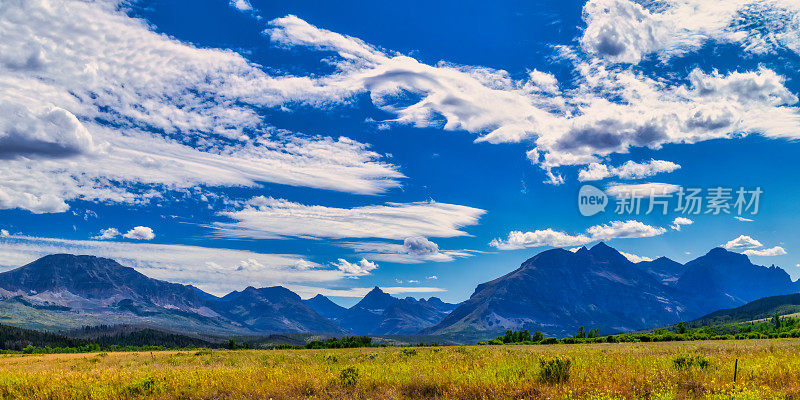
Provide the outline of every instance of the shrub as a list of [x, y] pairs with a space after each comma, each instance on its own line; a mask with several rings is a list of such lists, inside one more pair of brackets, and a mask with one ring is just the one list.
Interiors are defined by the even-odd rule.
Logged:
[[359, 370], [355, 367], [351, 366], [341, 370], [340, 375], [340, 380], [343, 385], [348, 386], [352, 386], [356, 384], [359, 378]]
[[409, 356], [414, 356], [418, 354], [418, 351], [415, 349], [403, 349], [402, 352], [404, 355]]
[[570, 376], [571, 360], [567, 358], [558, 357], [550, 359], [540, 359], [539, 361], [540, 367], [538, 376], [540, 381], [547, 383], [563, 383], [568, 381]]
[[558, 343], [558, 339], [554, 337], [550, 337], [542, 339], [540, 343], [543, 344], [554, 344]]
[[710, 366], [710, 361], [702, 355], [698, 354], [688, 354], [684, 355], [680, 355], [673, 359], [673, 367], [678, 370], [682, 370], [683, 371], [688, 370], [694, 367], [705, 370]]

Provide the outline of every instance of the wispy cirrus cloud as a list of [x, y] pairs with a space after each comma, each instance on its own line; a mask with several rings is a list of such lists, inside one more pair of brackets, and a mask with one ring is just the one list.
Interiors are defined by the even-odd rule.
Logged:
[[3, 3], [0, 18], [0, 114], [0, 208], [21, 208], [36, 212], [61, 212], [68, 209], [73, 199], [138, 204], [173, 190], [202, 186], [255, 186], [267, 182], [367, 194], [380, 193], [397, 186], [403, 175], [365, 144], [348, 139], [300, 134], [269, 128], [257, 109], [281, 105], [287, 97], [284, 92], [296, 90], [301, 83], [288, 77], [274, 78], [237, 53], [224, 49], [198, 48], [153, 31], [146, 22], [127, 16], [120, 3], [61, 0], [13, 0]]
[[363, 256], [374, 260], [406, 264], [413, 264], [427, 262], [450, 262], [460, 258], [471, 257], [477, 252], [473, 250], [450, 250], [440, 249], [437, 244], [421, 236], [413, 236], [404, 239], [402, 243], [396, 243], [376, 241], [368, 242], [345, 242], [340, 244], [341, 246], [352, 249]]
[[460, 228], [476, 224], [485, 211], [477, 208], [431, 201], [408, 203], [396, 203], [348, 208], [341, 208], [302, 204], [281, 199], [257, 197], [248, 201], [240, 210], [218, 212], [219, 215], [230, 219], [235, 222], [218, 222], [213, 225], [219, 235], [230, 237], [273, 238], [299, 237], [306, 238], [362, 238], [403, 239], [413, 236], [442, 237], [466, 236], [468, 234]]

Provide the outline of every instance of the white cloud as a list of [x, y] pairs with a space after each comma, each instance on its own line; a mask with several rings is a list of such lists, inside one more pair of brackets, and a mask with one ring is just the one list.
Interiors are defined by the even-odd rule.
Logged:
[[651, 159], [649, 162], [639, 163], [630, 160], [618, 167], [609, 166], [598, 163], [591, 163], [586, 168], [579, 171], [578, 177], [579, 181], [592, 181], [605, 179], [611, 177], [615, 177], [623, 179], [641, 179], [653, 176], [659, 173], [667, 173], [672, 172], [680, 168], [680, 165], [668, 161]]
[[258, 197], [251, 199], [241, 210], [220, 212], [219, 215], [230, 218], [237, 222], [218, 222], [213, 225], [221, 235], [233, 237], [266, 238], [298, 237], [313, 238], [380, 238], [401, 240], [412, 236], [435, 237], [451, 237], [468, 235], [459, 228], [479, 223], [478, 219], [485, 211], [480, 209], [464, 206], [430, 201], [410, 203], [388, 203], [384, 205], [363, 206], [352, 208], [340, 208], [305, 205], [281, 199]]
[[[657, 236], [665, 233], [667, 229], [652, 226], [633, 220], [626, 221], [613, 221], [607, 224], [596, 225], [588, 228], [584, 234], [571, 235], [560, 231], [556, 231], [550, 228], [530, 232], [512, 231], [505, 240], [499, 239], [493, 239], [488, 245], [503, 250], [512, 250], [533, 247], [540, 247], [545, 246], [558, 247], [581, 246], [594, 241], [607, 240], [618, 238], [639, 238]], [[577, 251], [579, 247], [573, 250]]]
[[368, 242], [345, 242], [340, 244], [341, 246], [353, 249], [361, 255], [374, 260], [406, 264], [411, 264], [427, 262], [451, 262], [458, 258], [472, 257], [476, 251], [472, 250], [440, 250], [438, 245], [423, 237], [411, 237], [405, 239], [402, 244], [376, 241]]
[[140, 240], [151, 240], [156, 237], [152, 228], [143, 226], [137, 226], [121, 236], [129, 239]]
[[252, 5], [251, 4], [248, 0], [231, 0], [230, 5], [240, 11], [252, 11], [253, 9]]
[[637, 255], [620, 251], [620, 253], [630, 261], [634, 263], [645, 262], [653, 261], [653, 259], [648, 257], [642, 256]]
[[586, 230], [594, 240], [605, 240], [617, 238], [640, 238], [657, 236], [666, 233], [666, 228], [650, 226], [639, 221], [631, 220], [626, 221], [613, 221], [607, 224], [592, 226]]
[[[537, 74], [521, 80], [514, 79], [505, 71], [479, 67], [459, 66], [441, 62], [434, 66], [423, 64], [410, 57], [380, 50], [358, 39], [317, 28], [294, 16], [272, 20], [268, 33], [275, 43], [337, 52], [340, 58], [334, 63], [338, 70], [334, 74], [309, 78], [315, 81], [314, 90], [294, 92], [297, 100], [319, 105], [347, 101], [358, 93], [368, 93], [374, 104], [397, 117], [389, 122], [421, 126], [439, 126], [446, 130], [462, 130], [479, 135], [476, 140], [497, 143], [534, 141], [536, 147], [528, 152], [529, 159], [547, 172], [549, 183], [562, 183], [565, 179], [554, 169], [566, 165], [588, 165], [614, 153], [626, 153], [636, 147], [660, 148], [669, 143], [689, 144], [705, 140], [740, 137], [747, 134], [756, 133], [772, 138], [797, 138], [800, 114], [795, 106], [797, 99], [783, 84], [785, 78], [768, 69], [722, 74], [715, 71], [694, 70], [687, 76], [650, 78], [630, 68], [620, 68], [595, 59], [572, 58], [576, 76], [574, 89], [559, 92], [557, 82]], [[628, 12], [633, 18], [637, 16], [635, 6]], [[409, 98], [419, 101], [409, 103]]]
[[278, 285], [285, 286], [319, 284], [330, 285], [347, 277], [342, 271], [327, 268], [307, 260], [298, 255], [286, 254], [267, 254], [241, 250], [180, 245], [103, 241], [88, 240], [84, 241], [12, 235], [8, 237], [0, 237], [0, 264], [8, 269], [24, 265], [44, 255], [60, 253], [83, 254], [112, 258], [124, 265], [133, 267], [140, 272], [152, 278], [193, 285], [214, 294], [223, 295], [233, 290], [240, 290], [248, 286], [262, 287]]
[[580, 40], [583, 49], [589, 53], [610, 61], [636, 64], [649, 54], [653, 53], [664, 59], [694, 51], [707, 42], [712, 41], [723, 43], [739, 43], [746, 52], [763, 53], [779, 48], [800, 53], [800, 4], [792, 0], [733, 0], [722, 2], [710, 2], [702, 0], [671, 0], [639, 3], [628, 0], [589, 0], [584, 7], [583, 14], [587, 26]]
[[6, 237], [10, 236], [10, 234], [8, 230], [4, 229], [0, 229], [0, 236]]
[[424, 237], [420, 236], [412, 236], [404, 239], [403, 247], [406, 253], [417, 255], [423, 255], [434, 254], [439, 252], [439, 248], [437, 244], [431, 241]]
[[432, 275], [427, 277], [426, 278], [426, 279], [433, 280], [438, 280], [438, 276], [434, 275]]
[[780, 246], [776, 246], [771, 248], [756, 250], [757, 249], [751, 249], [743, 251], [742, 253], [749, 256], [776, 256], [783, 255], [787, 254], [786, 250]]
[[668, 195], [676, 192], [680, 189], [679, 185], [660, 183], [628, 184], [611, 183], [606, 189], [606, 193], [612, 196], [618, 197], [639, 198], [648, 198], [652, 195], [656, 196], [663, 195]]
[[352, 263], [340, 258], [337, 262], [332, 264], [346, 275], [346, 276], [355, 278], [368, 275], [374, 270], [378, 268], [377, 264], [364, 258], [359, 261]]
[[21, 208], [36, 212], [64, 212], [72, 199], [140, 204], [169, 190], [180, 190], [197, 186], [254, 186], [267, 182], [368, 194], [379, 193], [398, 186], [401, 175], [395, 166], [381, 161], [382, 155], [370, 151], [367, 145], [344, 138], [336, 139], [295, 134], [269, 128], [255, 109], [283, 104], [287, 91], [295, 91], [308, 79], [270, 76], [240, 55], [230, 50], [197, 48], [152, 31], [144, 21], [128, 17], [116, 2], [90, 2], [66, 0], [4, 1], [0, 23], [0, 121], [0, 208]]
[[735, 250], [750, 249], [759, 247], [763, 246], [761, 242], [749, 236], [744, 235], [740, 235], [740, 236], [722, 245], [723, 248], [730, 250]]
[[755, 220], [738, 216], [734, 216], [733, 218], [739, 221], [744, 222], [752, 222]]
[[590, 242], [594, 239], [586, 235], [581, 234], [577, 235], [571, 235], [549, 228], [542, 230], [538, 230], [530, 232], [512, 231], [508, 234], [507, 240], [493, 239], [488, 245], [495, 247], [501, 250], [509, 250], [520, 249], [528, 247], [539, 247], [544, 246], [561, 247], [582, 245]]
[[121, 233], [118, 229], [113, 227], [108, 227], [110, 228], [102, 229], [100, 230], [100, 234], [91, 238], [101, 240], [106, 240], [113, 239], [119, 236]]
[[682, 226], [686, 225], [690, 225], [694, 223], [691, 219], [683, 217], [678, 217], [673, 220], [673, 221], [670, 227], [675, 230], [680, 231]]

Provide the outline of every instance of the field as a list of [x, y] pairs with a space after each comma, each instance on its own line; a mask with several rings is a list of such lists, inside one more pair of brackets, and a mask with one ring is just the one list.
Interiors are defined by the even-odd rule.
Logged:
[[[103, 353], [0, 356], [0, 399], [285, 399], [306, 398], [335, 399], [453, 398], [460, 399], [493, 398], [592, 399], [666, 399], [689, 398], [729, 399], [792, 399], [800, 397], [800, 340], [794, 339], [768, 340], [517, 346], [492, 346], [336, 349], [332, 350], [208, 350], [173, 352]], [[569, 376], [543, 374], [540, 360], [569, 359]], [[738, 358], [737, 383], [733, 382], [735, 362]]]

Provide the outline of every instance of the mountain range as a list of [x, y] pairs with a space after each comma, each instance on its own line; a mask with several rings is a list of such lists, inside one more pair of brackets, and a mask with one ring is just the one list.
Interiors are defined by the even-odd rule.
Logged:
[[547, 250], [526, 261], [517, 269], [495, 280], [478, 285], [471, 297], [435, 326], [424, 329], [420, 333], [475, 339], [491, 337], [509, 329], [541, 330], [549, 335], [562, 337], [574, 334], [579, 326], [608, 333], [646, 329], [694, 319], [719, 309], [735, 307], [766, 296], [800, 292], [800, 283], [794, 282], [785, 271], [777, 267], [765, 267], [752, 264], [747, 256], [720, 248], [713, 249], [706, 254], [683, 265], [663, 257], [652, 261], [633, 263], [616, 250], [601, 242], [590, 249], [583, 247], [574, 252], [561, 249]]
[[459, 304], [448, 304], [435, 297], [427, 299], [396, 298], [375, 287], [351, 308], [341, 307], [321, 294], [306, 300], [284, 287], [248, 288], [218, 298], [195, 287], [153, 279], [107, 258], [61, 254], [46, 256], [24, 266], [0, 274], [0, 323], [36, 329], [62, 331], [97, 325], [139, 324], [199, 335], [260, 335], [278, 333], [296, 333], [392, 335], [437, 335], [466, 342], [492, 337], [508, 329], [539, 330], [550, 336], [570, 336], [580, 326], [608, 333], [646, 329], [692, 320], [720, 309], [733, 308], [763, 297], [796, 293], [800, 290], [800, 283], [792, 281], [783, 268], [756, 266], [744, 255], [717, 248], [683, 265], [664, 257], [635, 264], [603, 242], [589, 248], [583, 247], [574, 251], [555, 249], [544, 251], [523, 262], [519, 268], [491, 281], [478, 285], [469, 299]]

